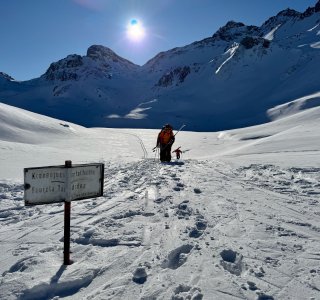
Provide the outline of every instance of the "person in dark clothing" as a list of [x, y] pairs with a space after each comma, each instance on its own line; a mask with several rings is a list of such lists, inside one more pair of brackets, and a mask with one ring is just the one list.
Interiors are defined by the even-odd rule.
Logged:
[[162, 129], [158, 135], [156, 148], [157, 147], [161, 148], [160, 149], [160, 161], [163, 162], [170, 162], [171, 160], [171, 149], [173, 142], [174, 144], [175, 139], [172, 126], [168, 124], [166, 124]]
[[172, 153], [176, 153], [176, 158], [179, 159], [180, 159], [180, 156], [182, 152], [180, 149], [182, 147], [179, 147], [173, 151], [172, 152]]

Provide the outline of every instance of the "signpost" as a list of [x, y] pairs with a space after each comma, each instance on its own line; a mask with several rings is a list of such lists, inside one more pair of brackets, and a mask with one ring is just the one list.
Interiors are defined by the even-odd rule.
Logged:
[[79, 200], [102, 196], [103, 194], [104, 172], [104, 164], [100, 163], [85, 164], [79, 165], [72, 165], [72, 161], [65, 161], [65, 166], [53, 166], [34, 168], [24, 168], [24, 198], [26, 206], [65, 202], [64, 217], [64, 265], [71, 265], [70, 256], [70, 225], [71, 201]]

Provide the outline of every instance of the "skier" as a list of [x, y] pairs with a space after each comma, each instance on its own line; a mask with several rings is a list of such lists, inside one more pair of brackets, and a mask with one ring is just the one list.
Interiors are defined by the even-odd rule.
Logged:
[[170, 162], [171, 160], [171, 149], [173, 142], [174, 144], [175, 139], [172, 126], [170, 124], [166, 124], [162, 129], [158, 135], [156, 147], [160, 147], [160, 161], [163, 162]]
[[172, 153], [176, 153], [176, 157], [179, 161], [180, 157], [180, 154], [183, 152], [180, 150], [181, 146], [179, 147], [173, 151], [172, 152]]

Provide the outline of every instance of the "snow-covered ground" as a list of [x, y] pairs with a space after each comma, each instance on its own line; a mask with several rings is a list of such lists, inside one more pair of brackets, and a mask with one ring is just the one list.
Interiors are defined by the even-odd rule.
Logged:
[[[160, 164], [153, 150], [158, 130], [87, 128], [38, 115], [0, 103], [0, 242], [1, 246], [0, 269], [0, 299], [183, 299], [320, 299], [320, 157], [319, 106], [285, 116], [273, 110], [273, 115], [282, 117], [270, 123], [254, 127], [215, 133], [179, 132], [174, 145], [183, 149], [182, 159], [168, 164]], [[63, 204], [57, 204], [25, 207], [23, 197], [23, 168], [64, 164], [65, 159], [75, 163], [105, 162], [104, 196], [99, 198], [72, 202], [71, 223], [71, 259], [75, 262], [69, 266], [63, 266]]]

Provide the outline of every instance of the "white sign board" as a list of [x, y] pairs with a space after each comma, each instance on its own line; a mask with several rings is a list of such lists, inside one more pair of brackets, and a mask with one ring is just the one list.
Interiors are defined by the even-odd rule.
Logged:
[[104, 164], [99, 163], [80, 165], [74, 165], [68, 169], [64, 166], [54, 166], [35, 168], [24, 168], [24, 195], [25, 205], [49, 204], [53, 203], [78, 200], [102, 196], [103, 192], [104, 170]]

